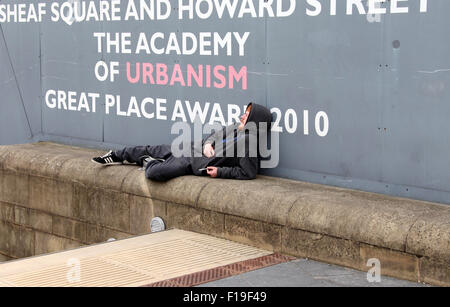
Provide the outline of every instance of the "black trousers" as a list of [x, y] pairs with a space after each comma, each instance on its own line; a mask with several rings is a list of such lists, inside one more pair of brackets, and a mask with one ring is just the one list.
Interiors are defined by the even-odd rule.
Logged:
[[143, 160], [148, 156], [158, 159], [164, 159], [164, 162], [156, 160], [151, 161], [147, 164], [145, 172], [146, 178], [157, 181], [167, 181], [174, 178], [187, 175], [192, 175], [193, 173], [191, 166], [191, 159], [188, 157], [176, 157], [172, 154], [170, 145], [158, 145], [156, 146], [149, 146], [127, 147], [121, 150], [115, 152], [116, 156], [124, 161], [131, 163], [135, 163], [141, 166], [143, 165]]

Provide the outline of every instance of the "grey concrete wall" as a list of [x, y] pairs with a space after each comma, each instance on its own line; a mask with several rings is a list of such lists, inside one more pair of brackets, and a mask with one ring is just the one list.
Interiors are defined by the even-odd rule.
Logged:
[[[450, 11], [450, 2], [445, 0], [428, 1], [427, 12], [419, 12], [425, 0], [402, 1], [399, 6], [408, 7], [408, 13], [392, 14], [388, 4], [385, 15], [357, 14], [357, 7], [353, 7], [353, 15], [346, 14], [346, 1], [337, 0], [336, 15], [330, 15], [329, 1], [322, 1], [322, 12], [317, 16], [308, 16], [307, 11], [315, 8], [306, 1], [296, 1], [296, 11], [288, 17], [240, 18], [177, 19], [179, 1], [170, 1], [173, 10], [169, 19], [156, 21], [85, 22], [68, 25], [62, 21], [52, 22], [47, 18], [41, 23], [1, 23], [0, 50], [1, 86], [0, 145], [45, 140], [103, 148], [142, 144], [170, 142], [175, 136], [170, 135], [171, 117], [177, 99], [199, 102], [201, 106], [218, 103], [225, 111], [230, 103], [241, 106], [251, 101], [279, 109], [282, 115], [281, 160], [277, 169], [264, 170], [264, 174], [446, 203], [450, 203], [449, 172], [450, 141], [445, 129], [449, 111], [450, 45], [447, 38], [450, 24], [445, 12]], [[94, 32], [166, 33], [198, 32], [251, 32], [245, 46], [245, 56], [239, 56], [236, 44], [232, 50], [233, 56], [129, 54], [98, 53]], [[141, 84], [131, 84], [126, 77], [126, 61], [135, 62], [165, 63], [170, 69], [177, 65], [231, 65], [237, 68], [247, 66], [248, 88], [225, 89]], [[57, 90], [121, 95], [126, 106], [130, 96], [166, 99], [168, 121], [106, 114], [104, 105], [99, 104], [96, 113], [51, 109], [45, 103], [45, 94], [50, 89]], [[94, 76], [94, 66], [99, 60], [120, 62], [120, 73], [115, 82], [101, 82]], [[320, 111], [325, 112], [329, 121], [329, 131], [324, 137], [316, 133], [315, 118]], [[291, 134], [285, 129], [284, 116], [290, 108], [297, 116], [297, 128]], [[308, 134], [304, 132], [304, 110], [309, 114]], [[121, 11], [125, 13], [128, 1], [121, 0]], [[283, 2], [285, 10], [289, 5], [289, 0]], [[365, 12], [369, 2], [363, 0]], [[257, 10], [259, 1], [253, 1]]]

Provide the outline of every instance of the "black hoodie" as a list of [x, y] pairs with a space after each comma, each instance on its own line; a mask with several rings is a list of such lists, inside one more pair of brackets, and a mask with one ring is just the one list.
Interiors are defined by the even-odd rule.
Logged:
[[[239, 131], [238, 127], [242, 124], [239, 122], [228, 126], [206, 138], [202, 143], [202, 146], [194, 147], [191, 162], [192, 168], [195, 175], [206, 175], [206, 172], [198, 170], [211, 166], [218, 167], [218, 178], [247, 180], [255, 179], [258, 172], [260, 163], [259, 150], [257, 151], [257, 155], [251, 153], [249, 145], [258, 140], [260, 123], [267, 123], [268, 130], [270, 129], [272, 120], [272, 115], [270, 111], [263, 106], [251, 102], [252, 108], [244, 129]], [[203, 155], [203, 151], [205, 144], [211, 144], [215, 149], [216, 155], [210, 158]], [[241, 154], [237, 155], [238, 149], [238, 144], [245, 144], [245, 147], [241, 146]], [[197, 151], [197, 155], [202, 155], [201, 157], [195, 157], [195, 151]], [[255, 123], [258, 130], [253, 130]], [[256, 137], [250, 141], [251, 135]]]

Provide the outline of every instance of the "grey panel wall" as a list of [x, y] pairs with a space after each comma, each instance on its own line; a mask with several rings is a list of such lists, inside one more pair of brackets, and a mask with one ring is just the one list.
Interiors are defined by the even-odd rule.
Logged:
[[[428, 1], [428, 12], [419, 13], [419, 0], [403, 2], [409, 9], [409, 14], [386, 14], [375, 18], [362, 14], [346, 15], [346, 2], [337, 0], [336, 16], [329, 16], [329, 1], [321, 1], [323, 13], [314, 17], [305, 15], [306, 8], [313, 8], [304, 1], [297, 1], [296, 11], [290, 16], [283, 18], [218, 18], [183, 20], [177, 18], [177, 1], [171, 1], [174, 12], [167, 21], [86, 22], [70, 25], [46, 21], [40, 24], [1, 24], [4, 39], [0, 37], [0, 78], [1, 102], [0, 143], [5, 144], [41, 140], [49, 140], [104, 148], [153, 143], [168, 143], [175, 137], [169, 134], [173, 123], [170, 119], [176, 99], [198, 101], [201, 105], [218, 103], [225, 112], [229, 103], [243, 106], [251, 100], [272, 108], [278, 108], [282, 111], [281, 160], [277, 169], [263, 170], [265, 174], [445, 203], [450, 203], [450, 162], [450, 138], [446, 131], [447, 118], [450, 113], [450, 66], [449, 19], [445, 17], [450, 8], [450, 2], [446, 0]], [[168, 35], [172, 32], [251, 32], [245, 47], [245, 56], [238, 56], [237, 46], [232, 47], [234, 56], [191, 56], [97, 53], [97, 42], [93, 37], [93, 32], [112, 32], [151, 33], [160, 31]], [[232, 65], [237, 68], [247, 66], [248, 86], [247, 90], [132, 84], [126, 80], [126, 61], [164, 63], [170, 68], [176, 65]], [[135, 95], [140, 100], [146, 97], [167, 99], [167, 121], [105, 114], [104, 105], [99, 105], [96, 114], [47, 108], [43, 96], [48, 89], [121, 95], [125, 99]], [[99, 60], [121, 62], [120, 75], [114, 83], [98, 81], [94, 75], [94, 66]], [[315, 116], [323, 110], [329, 118], [329, 133], [323, 137], [315, 132]], [[295, 111], [298, 126], [293, 134], [285, 130], [284, 115], [290, 109]], [[308, 111], [308, 134], [304, 130], [304, 110]], [[127, 1], [121, 1], [121, 11], [125, 12]]]
[[[35, 135], [39, 134], [41, 130], [41, 101], [40, 97], [41, 93], [40, 74], [40, 47], [39, 26], [35, 24], [30, 24], [0, 23], [0, 103], [1, 107], [0, 112], [0, 144], [8, 144], [23, 143], [31, 141]], [[12, 3], [15, 1], [1, 1], [7, 3]], [[38, 3], [35, 0], [30, 3]]]
[[[102, 57], [96, 53], [96, 45], [92, 38], [92, 33], [101, 30], [101, 25], [93, 23], [75, 23], [71, 26], [61, 22], [56, 25], [50, 22], [43, 22], [42, 27], [41, 43], [42, 47], [42, 79], [43, 97], [49, 89], [79, 92], [93, 92], [98, 93], [104, 91], [103, 86], [94, 78], [93, 67]], [[42, 100], [42, 132], [47, 135], [82, 139], [101, 142], [103, 132], [103, 117], [101, 112], [95, 113], [87, 113], [65, 110], [49, 109]]]

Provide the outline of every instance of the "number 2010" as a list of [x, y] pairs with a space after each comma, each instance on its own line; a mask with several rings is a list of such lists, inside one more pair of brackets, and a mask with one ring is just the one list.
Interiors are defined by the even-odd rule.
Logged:
[[[274, 119], [275, 121], [272, 130], [273, 131], [282, 133], [284, 130], [291, 134], [296, 133], [298, 128], [298, 117], [296, 111], [292, 109], [288, 109], [285, 113], [283, 118], [282, 111], [278, 108], [272, 108], [271, 111], [275, 116]], [[328, 115], [323, 111], [319, 111], [316, 115], [314, 119], [315, 132], [316, 132], [318, 136], [323, 137], [327, 136], [329, 129], [329, 120]], [[310, 115], [308, 110], [303, 110], [303, 131], [304, 135], [310, 135], [309, 121], [310, 123]]]

